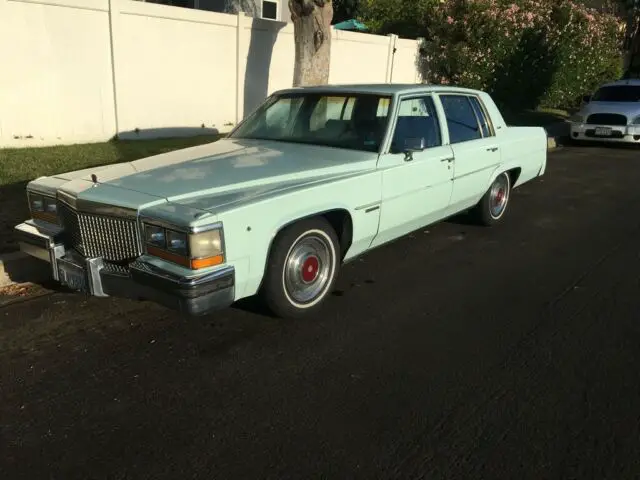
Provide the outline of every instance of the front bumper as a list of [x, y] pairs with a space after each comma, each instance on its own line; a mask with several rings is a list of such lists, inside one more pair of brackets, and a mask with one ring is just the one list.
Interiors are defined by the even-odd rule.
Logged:
[[[570, 137], [574, 140], [582, 141], [601, 142], [613, 143], [636, 144], [640, 145], [640, 126], [633, 125], [623, 126], [615, 126], [599, 125], [579, 123], [571, 123], [570, 130]], [[604, 128], [604, 132], [599, 131]]]
[[84, 258], [72, 250], [66, 250], [60, 239], [55, 234], [39, 229], [29, 221], [16, 226], [14, 231], [21, 250], [25, 253], [50, 263], [52, 276], [58, 282], [73, 289], [95, 296], [104, 297], [111, 296], [151, 301], [193, 316], [202, 315], [230, 306], [234, 302], [235, 292], [235, 269], [230, 266], [195, 277], [181, 277], [141, 261], [132, 262], [128, 269], [116, 268], [104, 263], [101, 258]]

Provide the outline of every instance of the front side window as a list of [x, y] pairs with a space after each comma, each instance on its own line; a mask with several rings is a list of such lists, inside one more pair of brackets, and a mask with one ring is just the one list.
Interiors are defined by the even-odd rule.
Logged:
[[365, 93], [343, 94], [329, 94], [311, 92], [286, 94], [271, 97], [231, 134], [230, 138], [245, 139], [256, 139], [307, 144], [373, 152], [378, 152], [384, 136], [388, 122], [390, 97]]
[[462, 95], [441, 95], [440, 98], [445, 113], [449, 134], [451, 144], [474, 140], [482, 138], [482, 133], [474, 110], [468, 96]]
[[433, 100], [430, 95], [416, 98], [405, 99], [400, 102], [398, 116], [391, 145], [391, 152], [395, 153], [404, 151], [408, 145], [421, 145], [425, 148], [433, 148], [442, 144], [440, 128]]

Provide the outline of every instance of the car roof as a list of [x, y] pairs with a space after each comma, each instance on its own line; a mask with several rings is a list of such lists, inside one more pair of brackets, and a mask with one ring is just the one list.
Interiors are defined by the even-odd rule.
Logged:
[[338, 94], [343, 93], [367, 93], [381, 95], [389, 95], [419, 93], [436, 93], [442, 91], [464, 93], [477, 93], [480, 91], [452, 86], [448, 86], [429, 84], [374, 83], [372, 84], [336, 84], [290, 88], [277, 91], [276, 94], [302, 93], [305, 92], [330, 93]]
[[640, 79], [626, 79], [624, 80], [620, 80], [604, 84], [602, 87], [619, 86], [629, 85], [636, 86], [640, 86]]

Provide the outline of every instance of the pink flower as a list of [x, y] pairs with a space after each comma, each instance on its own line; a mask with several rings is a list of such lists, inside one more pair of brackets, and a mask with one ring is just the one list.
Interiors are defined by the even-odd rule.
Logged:
[[454, 23], [454, 19], [450, 16], [447, 17], [447, 22], [448, 24], [452, 24]]

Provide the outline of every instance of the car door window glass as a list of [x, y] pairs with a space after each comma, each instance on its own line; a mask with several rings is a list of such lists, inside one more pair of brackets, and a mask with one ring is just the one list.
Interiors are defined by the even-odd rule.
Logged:
[[390, 103], [390, 99], [386, 98], [381, 98], [378, 103], [378, 106], [376, 116], [378, 117], [382, 117], [386, 118], [388, 114]]
[[340, 96], [322, 96], [316, 99], [310, 98], [308, 102], [309, 109], [308, 132], [299, 136], [322, 141], [324, 143], [337, 143], [344, 147], [348, 145], [352, 148], [361, 148], [368, 151], [378, 149], [383, 138], [387, 123], [390, 98], [364, 94]]
[[481, 105], [480, 100], [474, 96], [468, 97], [470, 101], [474, 111], [479, 121], [482, 132], [483, 137], [488, 137], [493, 135], [490, 126], [489, 122], [484, 110]]
[[402, 152], [409, 145], [414, 145], [422, 143], [425, 148], [431, 148], [439, 146], [442, 144], [440, 127], [433, 99], [429, 96], [407, 99], [400, 101], [398, 116], [390, 150], [394, 153]]
[[462, 95], [442, 95], [440, 98], [442, 103], [446, 118], [449, 134], [451, 144], [474, 140], [482, 138], [482, 133], [472, 106], [468, 96]]
[[343, 118], [343, 116], [347, 103], [354, 100], [353, 98], [339, 97], [322, 97], [315, 105], [311, 113], [309, 129], [312, 132], [322, 129], [339, 121], [348, 120], [347, 118]]
[[265, 114], [265, 129], [273, 134], [282, 133], [291, 128], [291, 124], [302, 103], [300, 99], [285, 99], [287, 100], [277, 102], [268, 108]]

